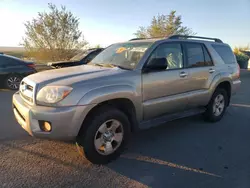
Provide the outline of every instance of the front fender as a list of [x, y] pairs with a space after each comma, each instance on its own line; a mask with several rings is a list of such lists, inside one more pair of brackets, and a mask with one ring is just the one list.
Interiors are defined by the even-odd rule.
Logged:
[[136, 101], [136, 99], [138, 96], [135, 89], [132, 87], [128, 85], [112, 85], [108, 86], [105, 86], [93, 89], [87, 92], [81, 99], [78, 104], [78, 105], [97, 104], [98, 104], [105, 101], [120, 98], [125, 98], [130, 99], [134, 104]]
[[142, 115], [142, 112], [141, 107], [142, 109], [141, 102], [141, 94], [133, 87], [129, 85], [108, 85], [110, 86], [105, 86], [96, 88], [89, 91], [82, 97], [78, 104], [79, 105], [99, 104], [106, 101], [114, 99], [129, 99], [134, 105], [136, 112], [137, 117], [139, 120]]

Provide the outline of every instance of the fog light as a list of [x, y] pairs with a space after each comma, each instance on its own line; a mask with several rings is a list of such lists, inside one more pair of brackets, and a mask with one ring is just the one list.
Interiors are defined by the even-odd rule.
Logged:
[[52, 128], [50, 122], [43, 121], [39, 121], [40, 126], [41, 130], [46, 132], [50, 132]]

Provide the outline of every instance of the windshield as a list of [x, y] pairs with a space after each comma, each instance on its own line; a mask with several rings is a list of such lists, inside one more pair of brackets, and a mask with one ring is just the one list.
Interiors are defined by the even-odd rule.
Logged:
[[84, 57], [88, 55], [88, 51], [84, 51], [84, 52], [79, 53], [70, 59], [72, 61], [79, 61], [83, 59]]
[[149, 48], [152, 43], [152, 42], [130, 42], [126, 43], [122, 43], [114, 44], [109, 47], [102, 52], [93, 59], [90, 63], [99, 65], [101, 64], [105, 66], [106, 65], [112, 65], [127, 69], [134, 69], [139, 62], [142, 57], [147, 49]]

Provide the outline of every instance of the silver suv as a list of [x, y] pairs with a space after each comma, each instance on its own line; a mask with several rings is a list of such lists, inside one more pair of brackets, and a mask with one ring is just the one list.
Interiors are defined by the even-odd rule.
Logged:
[[94, 163], [103, 164], [115, 159], [120, 155], [129, 138], [131, 132], [161, 124], [176, 119], [201, 113], [204, 114], [205, 119], [213, 122], [218, 121], [222, 118], [233, 94], [237, 91], [241, 82], [239, 76], [240, 72], [234, 55], [230, 47], [219, 39], [191, 36], [174, 35], [168, 38], [152, 39], [133, 39], [127, 42], [114, 44], [107, 48], [92, 60], [88, 65], [47, 71], [31, 75], [22, 80], [19, 91], [13, 95], [13, 108], [15, 116], [20, 125], [32, 136], [52, 139], [69, 140], [76, 140], [84, 150], [86, 158]]

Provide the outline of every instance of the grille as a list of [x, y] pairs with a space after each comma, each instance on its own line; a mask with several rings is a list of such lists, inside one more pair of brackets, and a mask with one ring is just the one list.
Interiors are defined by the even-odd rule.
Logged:
[[20, 87], [20, 92], [23, 99], [29, 103], [33, 104], [34, 100], [33, 102], [34, 87], [33, 86], [29, 84], [24, 81], [22, 81]]

